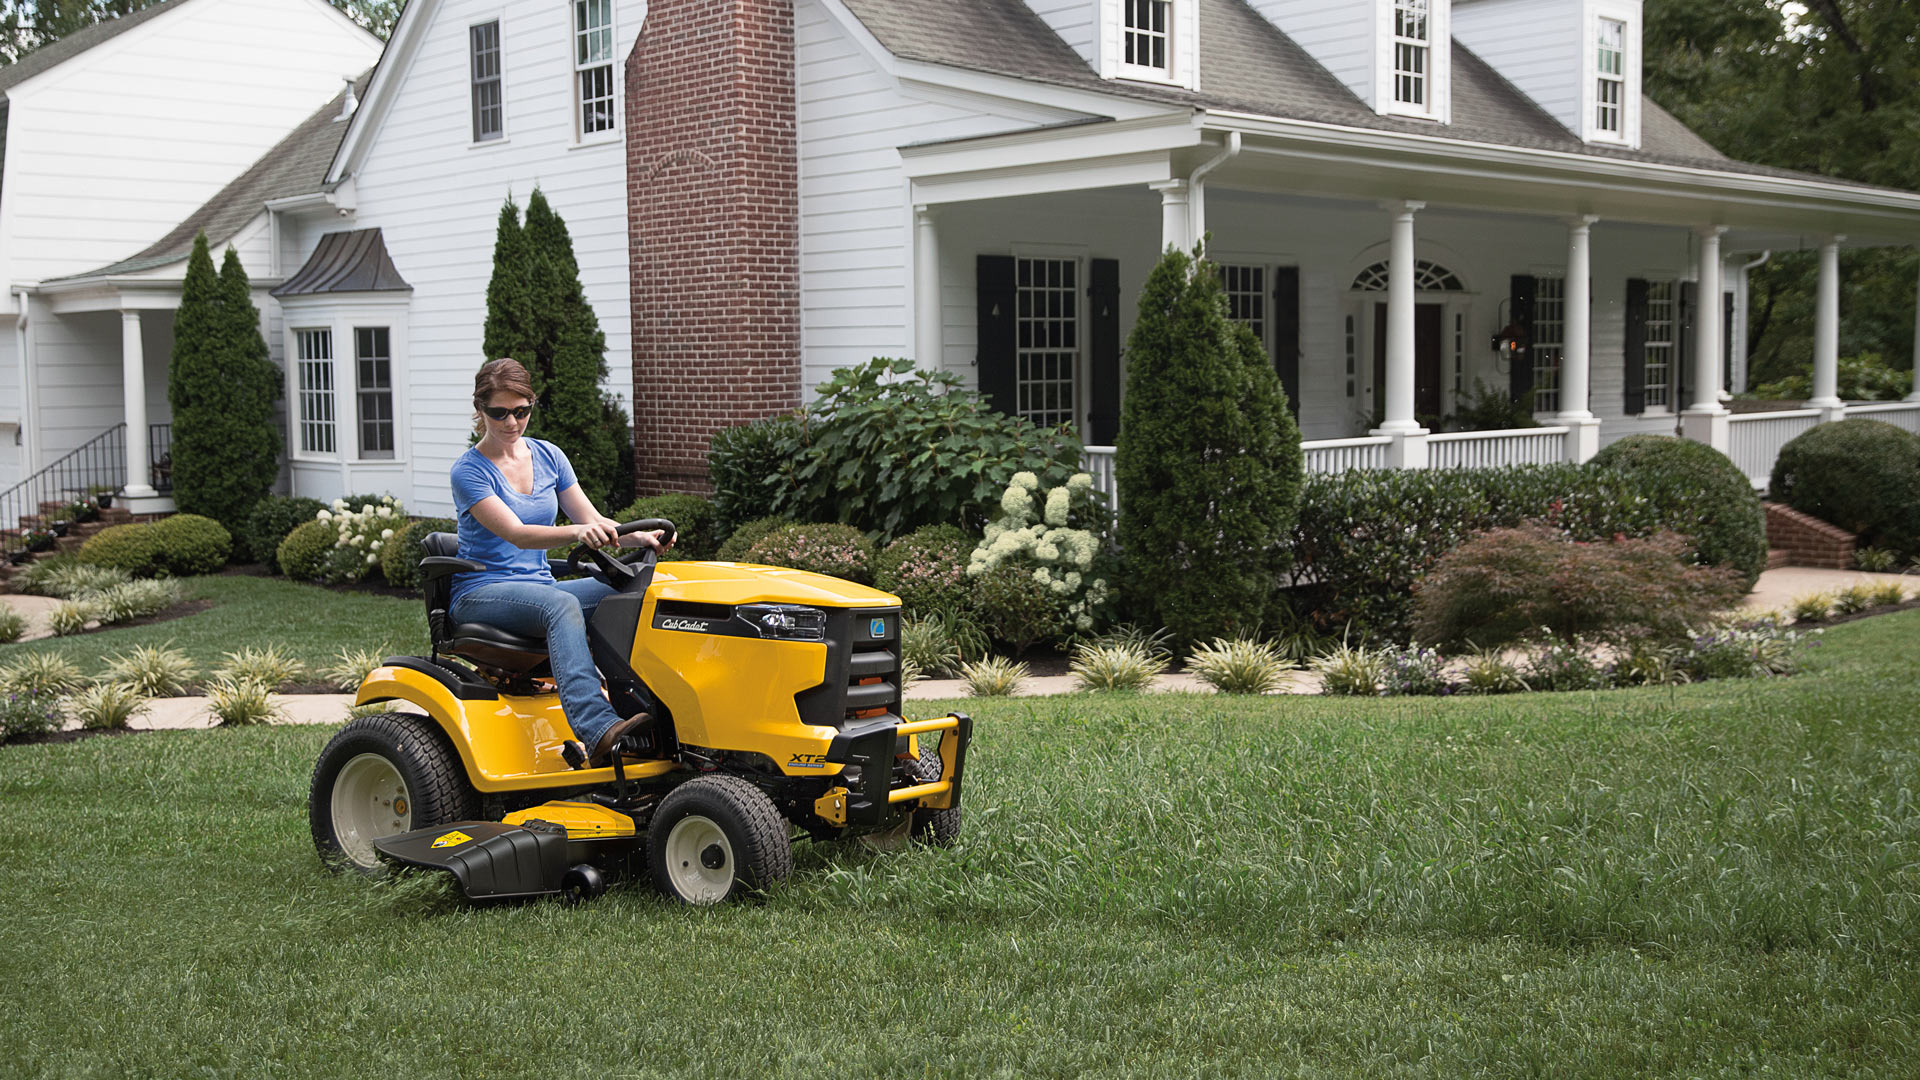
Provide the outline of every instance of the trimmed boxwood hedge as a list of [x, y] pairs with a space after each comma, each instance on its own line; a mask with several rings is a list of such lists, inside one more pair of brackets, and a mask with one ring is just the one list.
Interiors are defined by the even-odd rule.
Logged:
[[718, 534], [719, 516], [712, 501], [697, 495], [671, 493], [639, 498], [616, 514], [609, 515], [621, 523], [650, 518], [662, 518], [673, 522], [676, 529], [675, 547], [666, 554], [666, 560], [712, 560], [723, 538]]
[[315, 581], [324, 573], [327, 558], [336, 545], [339, 533], [329, 524], [315, 520], [300, 524], [283, 540], [276, 553], [276, 558], [288, 578], [299, 581]]
[[1920, 554], [1920, 437], [1877, 419], [1856, 418], [1818, 426], [1788, 442], [1778, 454], [1770, 480], [1771, 495], [1789, 506], [1855, 534], [1862, 545], [1889, 549], [1905, 557]]
[[907, 613], [918, 615], [964, 607], [970, 591], [966, 570], [977, 540], [954, 525], [932, 525], [922, 527], [888, 545], [878, 556], [875, 563], [875, 587], [900, 597]]
[[215, 520], [194, 514], [176, 514], [155, 522], [112, 526], [89, 538], [76, 553], [79, 562], [122, 570], [133, 577], [188, 576], [214, 573], [225, 565], [232, 548], [231, 534]]
[[152, 577], [159, 573], [160, 566], [157, 541], [150, 523], [131, 523], [110, 526], [85, 541], [75, 555], [81, 563], [120, 570], [134, 577]]
[[383, 576], [389, 585], [400, 588], [418, 588], [421, 583], [419, 563], [426, 555], [421, 545], [427, 535], [436, 532], [455, 532], [458, 524], [451, 519], [431, 518], [409, 522], [382, 546], [379, 565]]
[[719, 548], [714, 557], [718, 561], [738, 562], [747, 561], [749, 553], [758, 542], [772, 532], [796, 524], [792, 519], [776, 516], [757, 518], [738, 527]]
[[1692, 539], [1694, 557], [1702, 564], [1738, 569], [1750, 587], [1766, 567], [1768, 549], [1764, 506], [1745, 474], [1730, 458], [1705, 443], [1665, 436], [1635, 434], [1603, 448], [1587, 466], [1594, 470], [1613, 470], [1630, 475], [1643, 492], [1665, 510], [1665, 526]]
[[303, 497], [267, 496], [256, 503], [236, 541], [240, 550], [236, 552], [236, 557], [247, 557], [264, 564], [269, 573], [277, 574], [281, 572], [277, 557], [277, 548], [292, 530], [302, 523], [314, 520], [325, 504], [316, 499]]

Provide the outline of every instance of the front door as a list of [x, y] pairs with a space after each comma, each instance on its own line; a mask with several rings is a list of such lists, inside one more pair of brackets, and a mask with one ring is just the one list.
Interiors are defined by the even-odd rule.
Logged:
[[[1438, 417], [1442, 410], [1442, 351], [1444, 304], [1417, 304], [1415, 314], [1415, 416]], [[1382, 302], [1375, 304], [1374, 331], [1374, 416], [1384, 419], [1385, 407], [1387, 316], [1388, 305]]]

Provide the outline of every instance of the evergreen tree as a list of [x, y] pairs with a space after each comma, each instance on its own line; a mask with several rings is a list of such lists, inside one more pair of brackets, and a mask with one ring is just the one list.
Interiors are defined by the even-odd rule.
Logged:
[[1219, 636], [1254, 632], [1265, 618], [1288, 560], [1287, 538], [1297, 514], [1303, 469], [1298, 430], [1264, 347], [1248, 328], [1227, 318], [1226, 301], [1212, 264], [1170, 248], [1152, 272], [1143, 290], [1139, 316], [1127, 343], [1128, 375], [1115, 464], [1120, 506], [1119, 537], [1129, 581], [1140, 583], [1133, 601], [1185, 646]]
[[497, 228], [493, 269], [487, 291], [487, 314], [483, 332], [483, 362], [510, 356], [523, 363], [534, 376], [536, 395], [541, 387], [535, 356], [535, 322], [527, 268], [531, 256], [517, 206], [510, 196], [502, 207]]
[[273, 416], [273, 403], [279, 395], [279, 378], [260, 333], [259, 315], [251, 299], [250, 284], [235, 252], [229, 247], [221, 274], [216, 275], [204, 233], [196, 239], [182, 287], [182, 301], [175, 318], [174, 345], [169, 368], [169, 398], [173, 413], [172, 457], [175, 501], [180, 511], [211, 517], [238, 536], [253, 505], [270, 491], [277, 476], [281, 438]]

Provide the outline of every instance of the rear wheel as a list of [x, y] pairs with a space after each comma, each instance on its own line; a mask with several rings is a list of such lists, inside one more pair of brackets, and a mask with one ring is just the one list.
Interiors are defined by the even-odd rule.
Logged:
[[662, 800], [649, 825], [649, 858], [655, 885], [666, 895], [687, 904], [712, 904], [768, 889], [791, 874], [792, 853], [785, 822], [770, 799], [749, 781], [729, 776], [704, 776], [679, 785]]
[[456, 753], [436, 724], [422, 715], [389, 713], [355, 719], [333, 737], [321, 753], [312, 776], [309, 800], [310, 827], [317, 852], [330, 867], [370, 873], [381, 867], [372, 842], [384, 836], [478, 817], [478, 795], [466, 780]]

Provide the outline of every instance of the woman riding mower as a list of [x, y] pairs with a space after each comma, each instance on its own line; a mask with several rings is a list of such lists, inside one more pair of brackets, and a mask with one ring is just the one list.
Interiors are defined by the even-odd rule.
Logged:
[[[548, 568], [547, 549], [570, 544], [598, 547], [613, 542], [665, 551], [660, 530], [615, 536], [618, 523], [599, 513], [579, 483], [564, 452], [550, 442], [524, 436], [534, 407], [531, 380], [521, 363], [504, 357], [486, 363], [476, 375], [473, 402], [480, 439], [451, 466], [450, 479], [458, 519], [459, 557], [483, 563], [486, 569], [454, 576], [449, 615], [455, 623], [486, 623], [516, 634], [545, 638], [552, 671], [566, 719], [582, 743], [567, 745], [565, 757], [576, 769], [605, 763], [620, 738], [647, 722], [646, 713], [622, 719], [602, 693], [601, 680], [590, 653], [585, 627], [595, 608], [614, 589], [592, 577], [558, 582]], [[555, 526], [557, 509], [577, 524]]]

